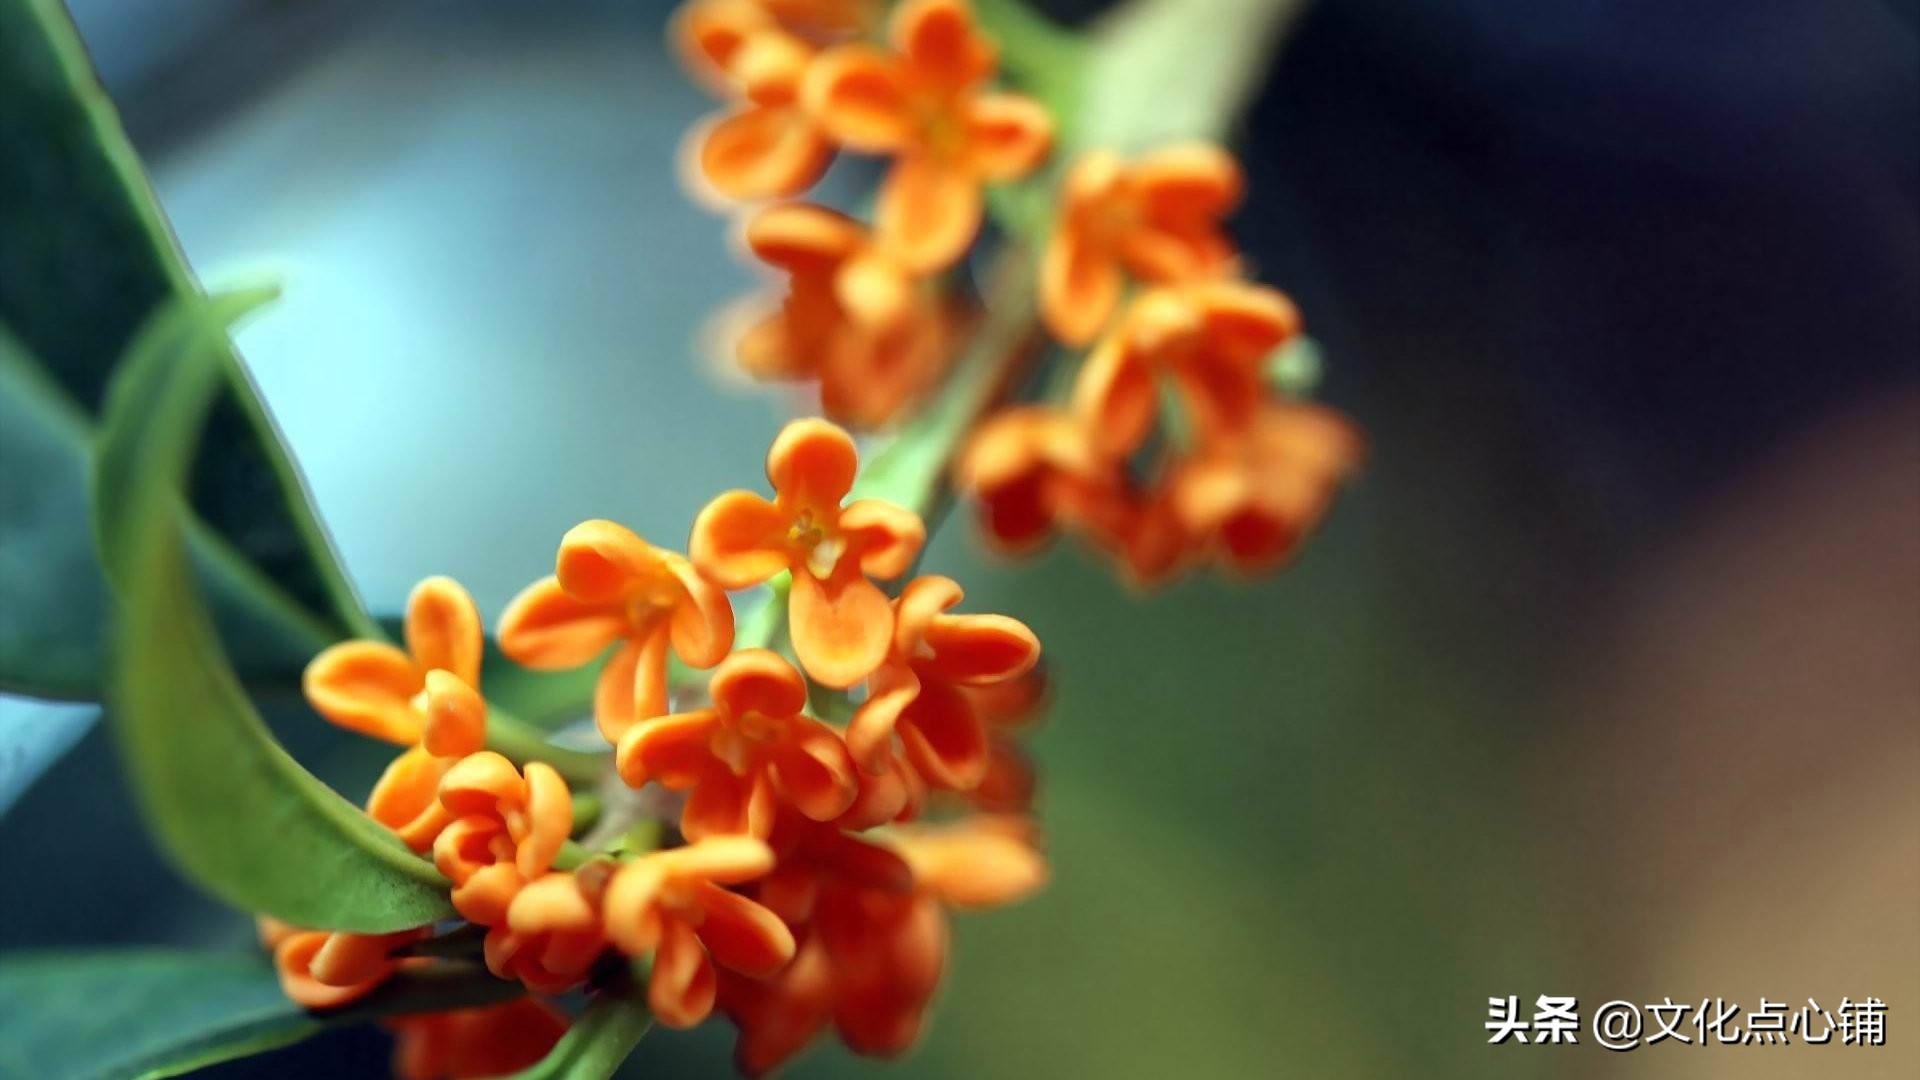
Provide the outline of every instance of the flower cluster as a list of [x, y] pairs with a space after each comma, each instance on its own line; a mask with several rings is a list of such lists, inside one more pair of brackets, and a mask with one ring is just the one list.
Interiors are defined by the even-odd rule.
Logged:
[[[665, 846], [631, 844], [632, 828], [583, 845], [572, 790], [557, 769], [537, 759], [518, 764], [487, 746], [489, 707], [479, 692], [482, 625], [471, 598], [454, 582], [435, 577], [415, 588], [405, 618], [405, 646], [354, 640], [328, 648], [310, 663], [304, 685], [313, 708], [335, 724], [408, 747], [378, 782], [366, 809], [445, 874], [459, 918], [483, 931], [486, 968], [543, 996], [602, 980], [611, 956], [648, 960], [647, 1005], [663, 1025], [692, 1027], [720, 1008], [739, 1027], [741, 1068], [760, 1073], [797, 1052], [830, 1023], [856, 1051], [893, 1055], [913, 1042], [945, 961], [946, 911], [1001, 904], [1031, 893], [1047, 876], [1030, 820], [1032, 775], [1012, 740], [1039, 700], [1039, 642], [1024, 624], [1001, 615], [957, 613], [962, 590], [944, 576], [913, 577], [890, 599], [877, 582], [903, 578], [920, 554], [925, 529], [916, 513], [880, 500], [847, 500], [859, 462], [850, 436], [824, 420], [798, 420], [779, 433], [767, 457], [772, 499], [742, 490], [721, 494], [697, 516], [686, 556], [662, 549], [611, 521], [586, 521], [563, 536], [553, 574], [523, 589], [501, 616], [496, 639], [509, 660], [544, 671], [599, 663], [592, 720], [612, 749], [612, 775], [636, 791], [657, 787], [662, 797], [624, 801], [640, 820], [669, 804]], [[344, 1006], [420, 960], [410, 953], [434, 928], [379, 935], [300, 930], [262, 922], [287, 994], [312, 1009]], [[565, 1029], [561, 1016], [538, 1002], [398, 1020], [403, 1075], [456, 1075], [537, 1054]], [[792, 660], [765, 641], [739, 643], [728, 593], [780, 578]], [[670, 654], [691, 669], [711, 669], [703, 690], [671, 684]], [[814, 701], [844, 702], [845, 727], [818, 718]]]
[[1072, 379], [1069, 400], [1010, 408], [981, 425], [962, 459], [959, 482], [981, 502], [986, 533], [1006, 551], [1030, 551], [1064, 527], [1109, 553], [1131, 580], [1150, 585], [1210, 559], [1247, 573], [1281, 565], [1318, 524], [1341, 483], [1360, 462], [1360, 436], [1338, 412], [1275, 392], [1268, 372], [1300, 333], [1300, 314], [1283, 292], [1245, 280], [1221, 222], [1242, 198], [1243, 178], [1234, 158], [1213, 145], [1183, 143], [1126, 160], [1105, 150], [1078, 158], [1063, 180], [1059, 211], [1041, 257], [1040, 299], [1044, 322], [1063, 346], [1093, 345]]
[[983, 186], [1025, 177], [1042, 164], [1052, 145], [1052, 122], [1046, 111], [1029, 98], [992, 89], [998, 57], [963, 0], [904, 0], [886, 20], [884, 47], [864, 40], [880, 31], [878, 5], [856, 1], [796, 3], [779, 0], [692, 0], [677, 17], [677, 37], [690, 68], [734, 107], [695, 132], [694, 182], [728, 202], [788, 199], [812, 188], [839, 149], [889, 158], [870, 227], [843, 213], [809, 203], [777, 202], [760, 207], [745, 223], [750, 253], [787, 279], [780, 305], [740, 335], [735, 348], [741, 367], [756, 378], [816, 382], [822, 409], [832, 418], [861, 427], [879, 427], [898, 417], [930, 390], [947, 365], [967, 316], [944, 275], [970, 248], [983, 223]]

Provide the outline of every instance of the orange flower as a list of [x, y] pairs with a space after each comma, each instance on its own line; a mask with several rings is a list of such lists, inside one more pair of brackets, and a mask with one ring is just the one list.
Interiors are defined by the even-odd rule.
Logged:
[[951, 790], [969, 790], [985, 777], [990, 759], [986, 729], [963, 688], [1003, 682], [1029, 671], [1038, 660], [1041, 647], [1029, 627], [1004, 615], [947, 613], [964, 597], [959, 585], [949, 578], [928, 575], [909, 582], [895, 602], [894, 639], [889, 659], [870, 679], [868, 700], [858, 708], [847, 731], [847, 745], [856, 763], [871, 773], [885, 769], [897, 733], [916, 772], [934, 786]]
[[396, 1036], [392, 1072], [403, 1080], [448, 1080], [509, 1075], [528, 1068], [545, 1058], [570, 1026], [567, 1017], [549, 1005], [527, 996], [498, 1005], [401, 1016], [383, 1022]]
[[682, 812], [681, 831], [692, 840], [740, 833], [763, 838], [771, 833], [777, 808], [787, 804], [813, 820], [828, 821], [848, 811], [858, 792], [855, 771], [840, 736], [826, 725], [802, 714], [808, 690], [800, 674], [780, 656], [764, 649], [749, 649], [728, 656], [710, 682], [712, 707], [638, 723], [621, 741], [615, 758], [621, 778], [636, 789], [652, 779], [672, 790], [692, 792]]
[[997, 814], [1026, 813], [1033, 807], [1036, 784], [1034, 765], [1016, 738], [1031, 728], [1045, 710], [1050, 689], [1044, 666], [1037, 665], [1019, 678], [964, 690], [988, 731], [989, 761], [986, 777], [968, 793], [968, 802], [982, 811]]
[[454, 765], [439, 784], [438, 799], [450, 821], [433, 844], [435, 864], [454, 884], [451, 900], [462, 916], [484, 926], [503, 922], [509, 906], [526, 883], [548, 871], [572, 829], [572, 799], [564, 779], [545, 763], [529, 762], [523, 774], [499, 754], [484, 750]]
[[515, 661], [537, 669], [570, 668], [589, 662], [616, 641], [624, 641], [600, 673], [595, 696], [595, 721], [608, 742], [615, 742], [638, 720], [660, 715], [667, 710], [667, 647], [693, 668], [708, 668], [719, 662], [733, 646], [733, 613], [725, 595], [699, 575], [685, 557], [653, 546], [629, 530], [610, 521], [592, 520], [576, 526], [563, 537], [556, 560], [556, 574], [530, 585], [509, 604], [498, 629], [502, 650]]
[[527, 882], [514, 896], [503, 921], [489, 930], [482, 949], [488, 969], [498, 977], [518, 980], [537, 993], [558, 994], [583, 981], [608, 944], [601, 928], [601, 898], [611, 864], [589, 863], [579, 873], [551, 872]]
[[484, 745], [487, 707], [478, 691], [483, 635], [479, 614], [468, 593], [450, 578], [432, 577], [417, 585], [409, 599], [405, 623], [406, 651], [382, 641], [354, 640], [330, 646], [309, 663], [302, 679], [305, 696], [316, 711], [336, 725], [410, 748], [383, 773], [366, 806], [370, 816], [392, 829], [413, 849], [425, 851], [446, 821], [434, 797], [435, 787], [453, 760], [480, 749]]
[[892, 258], [872, 244], [866, 228], [843, 214], [810, 204], [782, 204], [762, 210], [747, 225], [746, 241], [757, 257], [788, 274], [788, 288], [780, 309], [749, 329], [737, 344], [740, 363], [756, 379], [817, 379], [823, 410], [830, 416], [864, 428], [884, 424], [928, 389], [946, 367], [958, 317], [935, 290], [926, 289]]
[[1031, 551], [1050, 539], [1059, 517], [1059, 485], [1075, 476], [1090, 473], [1096, 467], [1086, 433], [1072, 416], [1043, 406], [1017, 406], [998, 411], [974, 432], [956, 464], [957, 485], [981, 500], [984, 526], [997, 545], [1011, 552]]
[[748, 0], [696, 0], [685, 7], [675, 24], [677, 41], [691, 66], [719, 91], [739, 99], [739, 106], [702, 126], [696, 160], [702, 177], [724, 196], [747, 200], [795, 194], [813, 185], [833, 159], [833, 147], [800, 101], [802, 78], [816, 55], [812, 45], [786, 30], [761, 4]]
[[774, 441], [767, 458], [767, 473], [777, 494], [773, 502], [745, 490], [726, 491], [703, 508], [693, 526], [690, 547], [692, 562], [706, 578], [726, 589], [745, 588], [771, 578], [785, 568], [793, 572], [788, 622], [795, 651], [807, 674], [828, 687], [847, 688], [873, 672], [885, 658], [893, 620], [887, 598], [867, 577], [894, 578], [908, 570], [924, 543], [925, 529], [918, 515], [882, 500], [860, 499], [842, 507], [858, 468], [857, 450], [846, 432], [826, 421], [809, 418], [789, 423]]
[[889, 842], [908, 864], [918, 888], [956, 909], [973, 910], [1002, 906], [1027, 898], [1045, 885], [1049, 875], [1048, 866], [1037, 845], [1038, 833], [1031, 820], [1020, 816], [977, 815], [943, 825], [902, 827], [889, 835]]
[[283, 990], [291, 1001], [308, 1009], [330, 1009], [346, 1005], [370, 993], [394, 973], [401, 963], [392, 957], [392, 952], [425, 936], [424, 928], [376, 935], [318, 930], [295, 930], [279, 927], [278, 941], [273, 945], [275, 969]]
[[735, 1067], [744, 1075], [755, 1078], [771, 1072], [806, 1048], [831, 1020], [834, 1006], [833, 969], [818, 935], [810, 935], [798, 944], [794, 959], [783, 969], [767, 979], [754, 979], [722, 972], [718, 983], [717, 1004], [738, 1029], [734, 1055]]
[[1234, 248], [1218, 223], [1240, 200], [1244, 181], [1236, 161], [1222, 149], [1210, 144], [1182, 144], [1149, 153], [1128, 164], [1111, 151], [1097, 150], [1077, 160], [1063, 183], [1061, 211], [1041, 262], [1041, 296], [1044, 316], [1052, 332], [1066, 344], [1085, 345], [1104, 327], [1119, 302], [1127, 273], [1144, 282], [1169, 285], [1205, 275], [1231, 265]]
[[804, 98], [826, 130], [847, 147], [896, 157], [879, 193], [875, 219], [881, 239], [911, 267], [925, 273], [947, 266], [961, 256], [977, 234], [982, 215], [981, 183], [1014, 179], [1034, 170], [1050, 149], [1053, 123], [1042, 107], [1027, 97], [981, 90], [997, 69], [996, 51], [976, 30], [970, 9], [962, 0], [908, 0], [896, 9], [890, 24], [893, 52], [862, 45], [846, 45], [825, 52], [807, 73]]
[[762, 840], [731, 835], [703, 840], [688, 846], [642, 856], [616, 871], [604, 891], [604, 932], [628, 956], [654, 955], [648, 994], [651, 1011], [663, 1024], [677, 1028], [694, 1027], [712, 1011], [716, 989], [715, 965], [755, 977], [773, 974], [794, 957], [795, 943], [789, 930], [774, 913], [743, 895], [723, 888], [760, 878], [774, 866], [773, 853]]
[[1073, 406], [1103, 453], [1122, 458], [1141, 447], [1153, 428], [1162, 403], [1158, 381], [1164, 377], [1178, 394], [1197, 438], [1204, 441], [1246, 428], [1264, 398], [1263, 367], [1270, 354], [1299, 331], [1299, 316], [1293, 304], [1278, 290], [1236, 281], [1204, 281], [1151, 290], [1135, 300], [1117, 328], [1090, 354], [1077, 379]]
[[1357, 467], [1365, 452], [1361, 436], [1345, 418], [1326, 407], [1296, 402], [1265, 404], [1246, 433], [1206, 449], [1176, 466], [1170, 484], [1174, 509], [1187, 531], [1217, 548], [1222, 559], [1237, 570], [1254, 572], [1271, 569], [1288, 559], [1323, 518], [1340, 483]]

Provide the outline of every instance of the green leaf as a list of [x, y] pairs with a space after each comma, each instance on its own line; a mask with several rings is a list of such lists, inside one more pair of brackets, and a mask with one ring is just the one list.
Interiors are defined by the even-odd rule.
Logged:
[[103, 424], [95, 480], [95, 522], [104, 566], [121, 604], [109, 706], [126, 762], [152, 827], [179, 866], [209, 891], [242, 908], [271, 914], [297, 925], [383, 932], [418, 926], [452, 914], [445, 879], [392, 835], [307, 772], [274, 741], [229, 667], [187, 567], [177, 492], [218, 379], [228, 324], [272, 295], [258, 291], [170, 305], [139, 338], [124, 365]]
[[1307, 0], [1133, 0], [1111, 12], [1092, 28], [1073, 132], [1074, 145], [1136, 152], [1179, 139], [1224, 139], [1273, 58], [1275, 43], [1307, 6]]
[[614, 1074], [651, 1027], [652, 1017], [627, 984], [624, 992], [602, 992], [543, 1060], [530, 1068], [514, 1075], [510, 1080], [605, 1080]]
[[[97, 700], [108, 637], [109, 593], [95, 559], [89, 517], [88, 487], [94, 434], [92, 421], [71, 402], [4, 325], [0, 325], [0, 594], [8, 598], [0, 608], [0, 689], [43, 698]], [[338, 637], [338, 627], [308, 612], [201, 522], [194, 521], [190, 532], [194, 563], [225, 640], [234, 643], [236, 668], [249, 677], [296, 678], [307, 659]]]
[[[0, 613], [0, 687], [41, 696], [99, 699], [105, 667], [99, 645], [103, 594], [96, 575], [78, 564], [89, 547], [70, 543], [85, 496], [84, 465], [77, 465], [118, 360], [142, 325], [165, 303], [199, 292], [64, 8], [55, 0], [0, 0], [0, 287], [0, 322], [12, 332], [4, 386], [0, 386], [0, 482], [8, 515], [0, 518], [8, 602]], [[225, 385], [211, 419], [191, 488], [207, 535], [196, 539], [196, 555], [215, 536], [216, 563], [236, 576], [270, 584], [278, 605], [300, 613], [291, 623], [300, 635], [319, 625], [334, 639], [369, 626], [311, 508], [302, 483], [243, 368], [224, 343]], [[39, 580], [16, 592], [12, 572], [27, 564]], [[270, 673], [297, 671], [296, 656], [277, 656]], [[27, 624], [42, 627], [37, 638], [24, 644], [16, 629]], [[235, 656], [243, 671], [258, 674], [253, 656]]]
[[478, 965], [441, 965], [427, 970], [404, 972], [367, 997], [343, 1009], [320, 1013], [305, 1010], [286, 999], [265, 954], [226, 954], [146, 948], [76, 952], [14, 953], [0, 960], [0, 1075], [45, 1080], [86, 1080], [137, 1077], [143, 1080], [180, 1075], [217, 1063], [286, 1046], [331, 1028], [385, 1016], [496, 1003], [522, 994], [520, 985], [494, 978]]

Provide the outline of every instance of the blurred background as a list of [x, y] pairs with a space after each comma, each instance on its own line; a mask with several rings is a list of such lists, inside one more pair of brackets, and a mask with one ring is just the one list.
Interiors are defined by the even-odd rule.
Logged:
[[[1299, 22], [1247, 117], [1242, 144], [1254, 193], [1235, 224], [1259, 275], [1295, 295], [1328, 359], [1322, 397], [1357, 416], [1374, 442], [1370, 468], [1293, 570], [1254, 586], [1203, 579], [1140, 598], [1070, 547], [1015, 565], [985, 555], [963, 511], [939, 535], [926, 566], [967, 582], [971, 605], [1031, 622], [1058, 671], [1057, 709], [1038, 739], [1055, 884], [1025, 907], [960, 920], [948, 985], [927, 1039], [894, 1076], [1912, 1075], [1920, 1036], [1920, 132], [1920, 17], [1913, 2], [1594, 3], [1589, 0], [1322, 0]], [[794, 402], [721, 376], [698, 344], [709, 314], [756, 280], [732, 255], [730, 225], [682, 195], [673, 163], [683, 131], [711, 108], [663, 49], [664, 3], [72, 0], [73, 10], [192, 262], [211, 286], [275, 273], [287, 295], [238, 340], [362, 594], [390, 612], [420, 576], [447, 572], [471, 586], [490, 620], [581, 518], [610, 516], [672, 546], [713, 491], [758, 482], [765, 445]], [[58, 709], [32, 719], [49, 746], [79, 740], [0, 820], [0, 948], [118, 942], [240, 944], [251, 926], [173, 878], [140, 830], [103, 733]], [[1488, 997], [1654, 1000], [1889, 1001], [1887, 1047], [1641, 1048], [1486, 1046]], [[214, 1072], [217, 1076], [341, 1076], [384, 1067], [384, 1035], [347, 1031]], [[293, 703], [276, 722], [299, 754], [357, 797], [387, 752], [325, 729]], [[716, 1025], [643, 1043], [635, 1075], [719, 1074], [731, 1035]], [[824, 1048], [791, 1070], [802, 1078], [886, 1071]], [[1077, 20], [1099, 5], [1050, 6]]]

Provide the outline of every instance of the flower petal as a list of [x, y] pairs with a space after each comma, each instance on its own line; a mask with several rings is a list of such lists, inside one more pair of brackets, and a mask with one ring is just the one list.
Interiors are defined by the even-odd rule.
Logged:
[[521, 876], [530, 879], [536, 878], [550, 868], [572, 830], [573, 818], [571, 793], [565, 781], [555, 769], [543, 762], [531, 761], [524, 767], [527, 796], [525, 834], [514, 836], [517, 846], [515, 862]]
[[924, 639], [933, 655], [918, 664], [923, 675], [954, 683], [985, 684], [1014, 678], [1031, 669], [1038, 661], [1041, 649], [1038, 639], [1024, 623], [1003, 615], [993, 614], [942, 615], [928, 625]]
[[890, 37], [896, 49], [907, 57], [915, 76], [950, 93], [976, 84], [992, 74], [998, 60], [993, 46], [977, 32], [970, 7], [962, 0], [908, 0], [896, 9], [889, 24]]
[[400, 745], [416, 744], [421, 734], [421, 719], [412, 706], [412, 699], [424, 686], [423, 672], [406, 653], [387, 643], [355, 640], [339, 643], [324, 650], [309, 663], [303, 675], [303, 691], [308, 701], [323, 717], [341, 727]]
[[922, 156], [899, 157], [882, 182], [875, 211], [876, 233], [881, 243], [911, 270], [928, 274], [951, 265], [963, 256], [979, 231], [984, 209], [978, 179], [959, 167]]
[[[630, 640], [614, 652], [601, 671], [596, 681], [594, 712], [596, 727], [609, 743], [615, 743], [642, 718], [642, 706], [637, 697], [640, 670], [647, 651], [647, 639]], [[665, 639], [664, 633], [656, 633], [650, 637], [663, 644]], [[664, 663], [664, 653], [658, 659]]]
[[712, 667], [725, 657], [732, 648], [735, 628], [732, 608], [725, 592], [701, 576], [687, 558], [667, 552], [664, 556], [664, 565], [680, 583], [685, 593], [673, 604], [669, 625], [673, 649], [685, 663], [696, 668]]
[[869, 153], [896, 152], [912, 139], [914, 131], [904, 74], [897, 59], [871, 46], [852, 44], [833, 48], [818, 56], [808, 71], [801, 90], [805, 106], [832, 138], [849, 147]]
[[809, 676], [832, 688], [850, 687], [877, 669], [886, 657], [892, 633], [892, 610], [884, 594], [856, 570], [853, 574], [841, 572], [825, 583], [805, 572], [795, 573], [789, 600], [789, 628], [795, 652]]
[[990, 760], [985, 731], [967, 698], [958, 689], [945, 684], [922, 681], [920, 696], [902, 713], [897, 729], [909, 761], [930, 786], [963, 792], [976, 786], [984, 778]]
[[675, 791], [687, 790], [697, 784], [715, 764], [711, 748], [712, 737], [721, 722], [715, 709], [704, 709], [692, 712], [658, 717], [635, 724], [620, 740], [616, 753], [616, 769], [630, 787], [639, 788], [651, 780]]
[[889, 502], [877, 499], [858, 499], [847, 505], [840, 514], [839, 527], [847, 542], [848, 552], [856, 558], [862, 572], [882, 580], [897, 577], [908, 570], [923, 548], [926, 532], [924, 523], [918, 514]]
[[527, 880], [512, 862], [500, 862], [478, 868], [463, 882], [456, 885], [451, 892], [451, 899], [456, 911], [468, 921], [484, 926], [494, 926], [505, 922], [511, 902]]
[[623, 952], [632, 957], [641, 957], [657, 948], [663, 927], [656, 900], [667, 879], [662, 869], [653, 859], [644, 857], [619, 868], [610, 880], [602, 896], [603, 921], [607, 937]]
[[439, 784], [438, 797], [443, 806], [458, 817], [473, 814], [497, 814], [502, 805], [523, 806], [526, 798], [526, 782], [511, 761], [496, 752], [483, 750], [462, 759], [448, 768]]
[[815, 184], [833, 159], [833, 147], [801, 109], [793, 104], [752, 105], [710, 121], [699, 136], [698, 163], [702, 177], [723, 195], [733, 199], [748, 201], [797, 195]]
[[741, 589], [757, 584], [788, 568], [790, 557], [785, 535], [792, 522], [787, 512], [760, 496], [742, 489], [724, 492], [706, 505], [695, 519], [689, 543], [689, 557], [699, 573], [722, 589]]
[[426, 851], [432, 846], [441, 829], [452, 820], [452, 816], [437, 799], [438, 789], [449, 769], [448, 759], [436, 757], [423, 747], [413, 747], [395, 759], [383, 772], [369, 797], [366, 809], [370, 817], [391, 829], [414, 851]]
[[430, 753], [442, 757], [462, 757], [484, 748], [488, 707], [481, 695], [470, 685], [449, 671], [436, 668], [427, 673], [425, 687], [427, 697], [422, 744]]
[[796, 945], [792, 932], [773, 912], [746, 897], [704, 881], [696, 889], [695, 894], [704, 916], [697, 930], [697, 936], [716, 964], [755, 977], [769, 976], [795, 957]]
[[333, 934], [326, 931], [301, 931], [287, 937], [274, 949], [274, 964], [283, 992], [294, 1003], [308, 1009], [328, 1009], [340, 1007], [370, 993], [378, 984], [372, 981], [353, 986], [337, 987], [321, 982], [311, 974], [311, 964], [314, 957]]
[[1022, 95], [1003, 93], [981, 94], [971, 102], [966, 116], [968, 165], [979, 178], [990, 181], [1007, 181], [1029, 174], [1045, 159], [1052, 146], [1053, 125], [1050, 115], [1038, 102]]
[[908, 666], [894, 662], [883, 666], [870, 678], [868, 698], [855, 711], [847, 729], [845, 740], [852, 758], [863, 771], [869, 774], [878, 774], [886, 769], [892, 754], [893, 738], [901, 713], [920, 693], [920, 681]]
[[1043, 254], [1040, 287], [1043, 313], [1050, 331], [1066, 345], [1083, 346], [1094, 339], [1116, 309], [1124, 286], [1124, 276], [1112, 252], [1094, 243], [1070, 222], [1063, 222], [1055, 229]]
[[763, 839], [737, 834], [711, 837], [676, 848], [656, 853], [646, 858], [658, 862], [665, 872], [676, 878], [705, 880], [724, 885], [740, 884], [758, 879], [770, 872], [775, 866], [774, 852]]
[[705, 772], [692, 788], [682, 812], [681, 833], [695, 842], [713, 837], [746, 835], [764, 839], [771, 831], [771, 788], [758, 771], [739, 778], [723, 766], [716, 765]]
[[1244, 192], [1244, 178], [1237, 160], [1219, 145], [1202, 142], [1189, 142], [1163, 147], [1141, 156], [1129, 166], [1133, 185], [1141, 200], [1143, 216], [1155, 222], [1217, 218], [1235, 208]]
[[825, 274], [866, 245], [866, 228], [847, 215], [824, 207], [805, 203], [774, 204], [760, 211], [749, 220], [745, 232], [746, 243], [755, 256], [773, 266], [798, 274]]
[[1031, 823], [1022, 818], [975, 818], [954, 825], [902, 830], [895, 838], [895, 847], [912, 868], [916, 882], [956, 909], [978, 909], [1002, 906], [1028, 897], [1045, 885], [1049, 875], [1046, 861], [1033, 844]]
[[783, 506], [819, 512], [838, 508], [850, 489], [858, 470], [858, 455], [853, 439], [844, 429], [825, 420], [811, 417], [790, 422], [779, 432], [769, 450], [766, 465], [767, 474]]
[[449, 577], [431, 577], [419, 582], [409, 597], [405, 621], [405, 636], [410, 653], [422, 670], [438, 668], [450, 671], [474, 687], [479, 684], [484, 631], [478, 610], [467, 591]]
[[799, 713], [806, 705], [807, 689], [804, 679], [784, 658], [769, 649], [742, 649], [729, 656], [720, 664], [710, 682], [711, 698], [721, 715], [731, 720], [756, 712], [771, 717], [786, 717]]
[[848, 811], [858, 792], [856, 771], [845, 744], [834, 730], [814, 719], [797, 717], [788, 736], [780, 741], [772, 751], [770, 769], [775, 788], [784, 801], [805, 816], [816, 821], [830, 821]]
[[680, 920], [668, 920], [655, 950], [648, 990], [648, 1004], [654, 1016], [666, 1027], [684, 1029], [696, 1026], [711, 1014], [716, 992], [716, 974], [706, 951], [690, 928]]
[[1159, 405], [1158, 391], [1149, 368], [1141, 362], [1122, 334], [1111, 335], [1089, 355], [1075, 381], [1073, 407], [1094, 440], [1109, 454], [1128, 455], [1142, 444], [1153, 426]]
[[627, 629], [626, 608], [616, 600], [594, 603], [582, 602], [567, 593], [556, 576], [549, 576], [526, 587], [509, 604], [498, 624], [498, 638], [502, 651], [513, 661], [534, 669], [547, 670], [577, 667], [595, 659]]
[[556, 575], [564, 591], [585, 603], [608, 604], [627, 600], [642, 591], [670, 583], [674, 580], [663, 564], [663, 552], [629, 529], [609, 520], [591, 519], [572, 527], [562, 538], [556, 558]]

